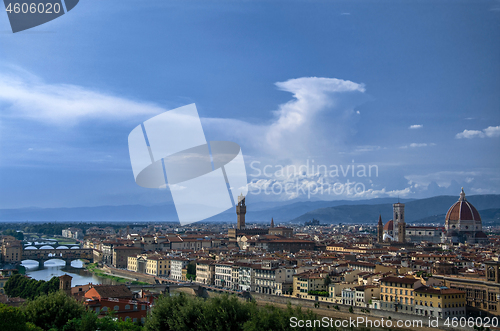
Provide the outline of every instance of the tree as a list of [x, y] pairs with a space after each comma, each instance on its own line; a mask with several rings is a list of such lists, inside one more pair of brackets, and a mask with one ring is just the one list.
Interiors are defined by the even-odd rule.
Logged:
[[330, 276], [327, 274], [324, 281], [324, 284], [327, 290], [328, 290], [328, 287], [331, 283], [332, 282]]
[[28, 329], [24, 320], [24, 316], [23, 312], [19, 308], [11, 307], [7, 305], [0, 303], [0, 322], [1, 330], [20, 331], [24, 331]]
[[244, 331], [276, 330], [328, 330], [330, 328], [318, 327], [312, 325], [309, 327], [305, 325], [302, 327], [292, 327], [291, 318], [294, 317], [298, 320], [311, 321], [319, 319], [317, 315], [310, 310], [304, 311], [299, 307], [293, 309], [289, 302], [286, 309], [283, 310], [271, 305], [266, 305], [265, 307], [257, 309], [252, 315], [251, 319], [245, 323], [243, 327]]
[[255, 310], [255, 304], [249, 303], [243, 303], [236, 298], [225, 295], [207, 300], [199, 298], [190, 298], [181, 292], [180, 295], [172, 297], [164, 296], [158, 299], [150, 316], [146, 321], [145, 328], [146, 331], [160, 331], [177, 330], [181, 331], [198, 330], [205, 330], [209, 331], [218, 330], [236, 331], [243, 330], [243, 323], [251, 318], [251, 311]]
[[15, 230], [11, 229], [8, 229], [3, 231], [3, 235], [5, 235], [12, 236], [18, 240], [24, 240], [24, 234]]
[[186, 275], [187, 279], [195, 280], [196, 278], [196, 265], [193, 263], [189, 263], [187, 266], [187, 270]]
[[[233, 331], [288, 330], [303, 330], [307, 328], [292, 328], [290, 324], [290, 318], [295, 317], [299, 320], [313, 320], [318, 319], [317, 315], [309, 310], [303, 312], [300, 307], [293, 309], [289, 304], [286, 311], [267, 304], [264, 308], [257, 307], [255, 301], [243, 302], [235, 296], [224, 295], [204, 300], [200, 298], [191, 298], [182, 293], [174, 297], [164, 296], [158, 299], [154, 308], [146, 321], [145, 331], [166, 331], [173, 330], [186, 331], [190, 330], [197, 331]], [[319, 330], [319, 328], [308, 328], [306, 330]]]
[[57, 291], [59, 288], [59, 279], [56, 277], [51, 278], [51, 280], [47, 282], [42, 280], [31, 279], [20, 274], [17, 274], [10, 277], [6, 284], [4, 288], [7, 295], [14, 297], [19, 297], [27, 299], [33, 299], [43, 294], [46, 294]]
[[68, 296], [62, 291], [49, 293], [48, 295], [42, 295], [31, 301], [25, 306], [24, 313], [26, 317], [26, 321], [31, 323], [45, 330], [53, 328], [60, 330], [62, 330], [66, 323], [71, 320], [77, 318], [81, 318], [85, 311], [85, 307], [74, 299]]

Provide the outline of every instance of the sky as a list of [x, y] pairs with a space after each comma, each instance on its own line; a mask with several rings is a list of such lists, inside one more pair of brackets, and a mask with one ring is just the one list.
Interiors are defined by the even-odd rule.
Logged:
[[43, 25], [17, 33], [11, 31], [6, 13], [0, 13], [0, 208], [55, 207], [171, 203], [170, 190], [146, 189], [135, 184], [128, 152], [127, 138], [132, 129], [147, 119], [172, 109], [195, 102], [208, 141], [227, 140], [240, 144], [244, 157], [253, 201], [285, 201], [357, 199], [384, 197], [420, 198], [446, 194], [458, 195], [462, 186], [467, 194], [500, 194], [500, 1], [262, 1], [152, 0], [144, 1], [84, 0], [69, 13]]

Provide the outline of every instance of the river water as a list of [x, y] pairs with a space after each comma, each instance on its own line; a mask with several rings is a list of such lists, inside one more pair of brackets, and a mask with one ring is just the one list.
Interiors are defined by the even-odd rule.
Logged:
[[73, 277], [72, 282], [72, 286], [90, 284], [88, 283], [97, 284], [107, 284], [114, 285], [115, 283], [113, 280], [97, 276], [86, 270], [82, 261], [78, 260], [72, 261], [70, 266], [66, 267], [65, 262], [61, 260], [50, 260], [45, 262], [43, 268], [39, 268], [38, 263], [35, 261], [26, 260], [21, 263], [26, 269], [26, 274], [32, 278], [38, 280], [43, 280], [47, 281], [54, 277], [58, 277], [62, 275], [67, 274]]

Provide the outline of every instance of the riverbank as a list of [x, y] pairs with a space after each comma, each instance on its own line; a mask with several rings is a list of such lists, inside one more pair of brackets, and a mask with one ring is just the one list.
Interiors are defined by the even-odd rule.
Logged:
[[123, 275], [117, 276], [111, 273], [107, 270], [103, 268], [99, 268], [97, 264], [98, 263], [90, 263], [85, 266], [85, 269], [99, 277], [110, 279], [118, 283], [121, 283], [135, 285], [147, 285], [150, 283], [139, 281], [137, 278], [124, 276]]

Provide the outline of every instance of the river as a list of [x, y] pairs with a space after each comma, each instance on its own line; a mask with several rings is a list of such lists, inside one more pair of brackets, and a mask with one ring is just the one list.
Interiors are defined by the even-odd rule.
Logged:
[[73, 277], [72, 282], [72, 286], [83, 285], [90, 283], [95, 284], [108, 284], [113, 285], [117, 283], [110, 279], [99, 277], [86, 270], [82, 261], [76, 260], [71, 262], [71, 267], [66, 267], [64, 261], [60, 260], [50, 260], [45, 262], [43, 269], [40, 269], [37, 262], [28, 260], [21, 263], [26, 269], [26, 274], [32, 278], [38, 280], [43, 280], [47, 281], [54, 277], [58, 277], [62, 275], [67, 274]]

